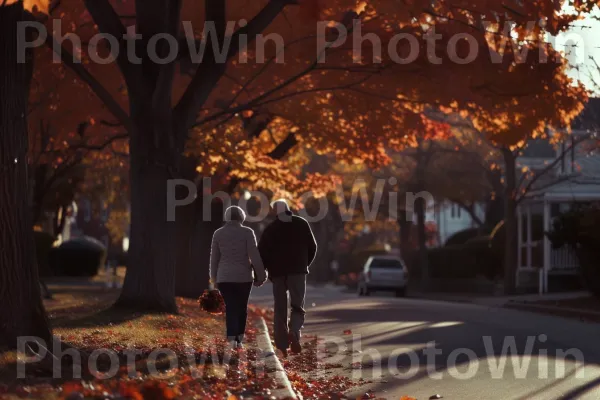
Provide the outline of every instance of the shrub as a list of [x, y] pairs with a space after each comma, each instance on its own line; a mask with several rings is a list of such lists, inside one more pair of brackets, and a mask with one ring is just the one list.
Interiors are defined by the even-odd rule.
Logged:
[[490, 236], [481, 236], [471, 239], [463, 244], [431, 249], [428, 252], [430, 276], [437, 279], [471, 279], [481, 275], [486, 277], [491, 280], [497, 277], [502, 272], [502, 264], [501, 259], [496, 256], [492, 250]]
[[491, 236], [481, 236], [469, 240], [465, 245], [465, 249], [473, 254], [475, 258], [477, 273], [487, 278], [493, 280], [503, 276], [503, 248], [500, 252], [492, 246], [492, 240]]
[[437, 279], [462, 279], [475, 278], [477, 275], [477, 265], [473, 254], [463, 245], [457, 245], [455, 246], [447, 246], [441, 248], [431, 249], [428, 254], [429, 258], [429, 268], [431, 277]]
[[598, 229], [600, 222], [600, 209], [596, 208], [580, 208], [562, 214], [553, 221], [552, 230], [547, 234], [554, 248], [559, 248], [564, 245], [568, 245], [576, 249], [582, 247], [594, 247], [600, 244], [600, 232]]
[[34, 237], [36, 252], [36, 257], [38, 265], [38, 269], [40, 277], [45, 277], [52, 276], [53, 272], [50, 266], [50, 254], [55, 240], [54, 236], [46, 232], [42, 232], [34, 231]]
[[600, 210], [596, 207], [580, 208], [563, 214], [554, 220], [552, 230], [547, 234], [554, 248], [559, 248], [566, 245], [574, 249], [580, 263], [581, 273], [584, 285], [597, 297], [600, 297], [600, 232], [597, 227], [600, 226]]
[[446, 240], [445, 246], [449, 246], [460, 245], [467, 243], [468, 241], [477, 237], [481, 234], [481, 230], [478, 228], [470, 228], [455, 233]]
[[52, 260], [53, 268], [57, 275], [68, 276], [78, 276], [89, 277], [94, 276], [98, 273], [98, 269], [106, 262], [106, 249], [100, 242], [90, 237], [82, 237], [65, 242], [57, 248], [53, 249]]

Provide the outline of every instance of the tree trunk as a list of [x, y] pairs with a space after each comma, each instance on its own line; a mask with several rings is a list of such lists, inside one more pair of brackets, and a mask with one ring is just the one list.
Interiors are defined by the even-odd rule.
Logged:
[[504, 275], [505, 292], [513, 295], [516, 291], [516, 281], [517, 243], [516, 194], [516, 158], [512, 151], [506, 147], [502, 149], [505, 166], [506, 177], [504, 203], [504, 230], [505, 234], [504, 263]]
[[12, 5], [0, 7], [0, 226], [0, 318], [0, 348], [15, 348], [19, 336], [36, 336], [48, 342], [52, 337], [41, 299], [29, 202], [29, 183], [27, 167], [28, 138], [27, 129], [28, 96], [32, 65], [32, 54], [28, 53], [28, 62], [24, 64], [17, 64], [17, 23], [24, 18], [23, 4], [19, 2]]
[[[427, 247], [426, 220], [426, 211], [427, 207], [426, 200], [420, 197], [415, 200], [415, 210], [417, 217], [418, 258], [421, 272], [421, 283], [422, 289], [426, 290], [429, 289], [429, 284], [430, 280], [429, 271]], [[427, 155], [422, 152], [421, 144], [417, 149], [414, 194], [417, 195], [425, 190], [425, 171], [427, 167]]]
[[204, 290], [208, 288], [209, 276], [210, 248], [214, 231], [222, 225], [223, 217], [223, 204], [215, 201], [211, 205], [211, 216], [210, 221], [203, 221], [203, 202], [208, 200], [201, 195], [195, 202], [187, 206], [181, 207], [176, 216], [178, 243], [176, 275], [176, 292], [177, 296], [196, 298], [200, 296]]
[[[406, 210], [400, 210], [398, 217], [399, 217], [397, 221], [399, 229], [399, 239], [400, 243], [399, 246], [401, 254], [405, 261], [408, 261], [409, 256], [411, 252], [410, 242], [411, 232], [413, 226], [413, 222], [407, 218], [407, 214]], [[415, 267], [412, 264], [411, 267]]]
[[131, 222], [127, 273], [121, 295], [115, 306], [143, 311], [176, 312], [175, 290], [176, 237], [175, 223], [167, 221], [167, 181], [175, 177], [179, 159], [176, 149], [172, 145], [172, 132], [160, 128], [169, 125], [163, 121], [157, 120], [152, 116], [162, 114], [149, 105], [138, 106], [132, 99], [132, 111], [134, 130], [131, 135], [130, 146]]
[[423, 289], [428, 289], [429, 285], [429, 275], [427, 245], [427, 238], [425, 222], [425, 214], [426, 208], [425, 199], [420, 198], [415, 201], [415, 209], [417, 217], [417, 226], [418, 248], [418, 256], [421, 272], [421, 283]]

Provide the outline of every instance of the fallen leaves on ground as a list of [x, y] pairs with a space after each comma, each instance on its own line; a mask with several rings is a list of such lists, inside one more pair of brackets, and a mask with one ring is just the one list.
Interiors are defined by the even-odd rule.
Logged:
[[[16, 357], [4, 356], [5, 362], [0, 364], [0, 399], [11, 398], [40, 398], [74, 400], [79, 399], [131, 399], [135, 400], [190, 399], [228, 399], [233, 400], [250, 397], [260, 400], [272, 398], [271, 391], [276, 388], [276, 383], [257, 368], [258, 351], [253, 345], [256, 332], [252, 315], [247, 332], [248, 345], [242, 350], [231, 350], [224, 338], [224, 316], [216, 316], [202, 311], [195, 300], [178, 299], [179, 314], [129, 314], [104, 308], [110, 305], [109, 298], [103, 298], [94, 304], [72, 303], [73, 307], [57, 309], [53, 316], [54, 333], [61, 338], [63, 343], [80, 351], [83, 358], [82, 369], [83, 379], [73, 379], [72, 359], [69, 355], [62, 358], [62, 365], [71, 377], [61, 380], [52, 378], [52, 371], [28, 368], [26, 379], [15, 380]], [[107, 349], [117, 354], [118, 366], [113, 377], [103, 379], [114, 362], [109, 358], [97, 357], [98, 371], [87, 368], [86, 359], [97, 349]], [[158, 354], [157, 349], [167, 349], [169, 354]], [[130, 356], [134, 362], [126, 363]], [[95, 308], [96, 313], [89, 313]]]

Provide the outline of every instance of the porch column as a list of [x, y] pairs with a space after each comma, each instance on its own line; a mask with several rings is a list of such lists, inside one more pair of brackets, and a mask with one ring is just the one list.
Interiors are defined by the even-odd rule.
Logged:
[[[549, 238], [544, 234], [543, 241], [543, 275], [544, 293], [548, 293], [548, 274], [550, 269], [551, 249], [551, 244]], [[549, 232], [551, 228], [551, 212], [550, 203], [548, 199], [544, 199], [543, 214], [543, 220], [544, 232]]]
[[523, 246], [523, 217], [521, 213], [521, 205], [518, 205], [517, 208], [517, 261], [517, 268], [523, 268], [523, 253], [520, 251]]
[[523, 266], [522, 253], [523, 238], [522, 237], [522, 216], [521, 209], [522, 205], [520, 204], [516, 208], [517, 220], [517, 258], [516, 281], [516, 287], [519, 287], [520, 270]]
[[527, 230], [526, 234], [527, 236], [526, 241], [527, 249], [526, 253], [527, 261], [527, 268], [531, 268], [533, 263], [532, 262], [532, 227], [531, 204], [529, 204], [527, 208], [526, 221], [526, 226]]

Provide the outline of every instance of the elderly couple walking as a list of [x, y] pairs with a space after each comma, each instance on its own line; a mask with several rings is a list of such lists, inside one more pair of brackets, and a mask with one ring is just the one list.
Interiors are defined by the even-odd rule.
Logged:
[[[246, 324], [248, 303], [252, 285], [261, 286], [267, 281], [267, 274], [272, 283], [274, 299], [274, 331], [276, 347], [287, 357], [289, 347], [293, 353], [301, 353], [300, 333], [305, 317], [304, 305], [308, 270], [315, 257], [317, 249], [315, 238], [307, 221], [291, 212], [287, 203], [282, 199], [271, 204], [271, 212], [275, 219], [264, 231], [258, 244], [253, 230], [243, 225], [245, 218], [245, 213], [240, 207], [232, 206], [225, 211], [225, 225], [214, 233], [211, 246], [210, 269], [211, 282], [216, 284], [224, 299], [226, 310], [227, 337], [234, 347], [240, 347], [243, 343]], [[288, 305], [291, 310], [288, 321]]]

